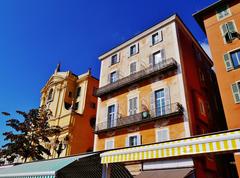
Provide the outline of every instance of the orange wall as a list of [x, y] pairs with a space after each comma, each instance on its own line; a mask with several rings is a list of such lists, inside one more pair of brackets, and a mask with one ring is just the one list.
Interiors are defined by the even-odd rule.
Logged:
[[240, 49], [240, 39], [235, 39], [232, 43], [228, 44], [224, 44], [223, 38], [220, 29], [220, 25], [221, 25], [233, 19], [237, 27], [238, 31], [240, 31], [240, 5], [239, 1], [235, 1], [235, 3], [231, 3], [230, 10], [232, 15], [218, 22], [215, 12], [212, 13], [205, 19], [204, 23], [207, 35], [211, 50], [213, 58], [220, 90], [226, 118], [228, 127], [230, 129], [236, 128], [240, 128], [240, 123], [239, 119], [240, 115], [240, 104], [235, 104], [231, 89], [231, 85], [236, 82], [240, 80], [240, 69], [238, 69], [227, 72], [226, 69], [223, 58], [223, 55], [229, 51], [236, 49]]
[[94, 134], [94, 130], [91, 126], [90, 123], [90, 119], [92, 118], [96, 118], [96, 108], [92, 108], [91, 106], [91, 102], [95, 103], [97, 108], [97, 97], [93, 96], [93, 92], [94, 88], [98, 88], [98, 80], [95, 79], [91, 77], [88, 77], [88, 85], [86, 99], [85, 107], [83, 115], [81, 115], [77, 114], [72, 116], [72, 122], [70, 128], [71, 141], [70, 146], [71, 144], [70, 155], [82, 153], [92, 150], [93, 150]]

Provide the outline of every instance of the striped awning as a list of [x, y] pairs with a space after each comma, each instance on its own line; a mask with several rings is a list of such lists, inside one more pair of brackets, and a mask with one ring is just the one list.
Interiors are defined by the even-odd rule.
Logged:
[[86, 155], [75, 156], [62, 158], [49, 160], [39, 161], [22, 164], [14, 166], [8, 168], [4, 168], [0, 170], [0, 178], [55, 178], [58, 171], [70, 164], [78, 160], [94, 155], [95, 154], [84, 154]]
[[101, 158], [101, 162], [102, 164], [122, 162], [135, 161], [165, 158], [184, 156], [188, 156], [200, 154], [212, 153], [232, 151], [236, 151], [240, 150], [240, 130], [236, 130], [234, 131], [228, 131], [220, 133], [206, 135], [204, 136], [200, 136], [192, 138], [187, 138], [179, 140], [173, 141], [164, 142], [156, 144], [141, 146], [130, 148], [121, 149], [109, 151], [100, 154]]

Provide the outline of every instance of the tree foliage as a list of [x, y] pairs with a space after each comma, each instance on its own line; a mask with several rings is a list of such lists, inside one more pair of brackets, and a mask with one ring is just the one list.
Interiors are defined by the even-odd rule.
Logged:
[[[50, 155], [50, 151], [48, 147], [47, 148], [45, 143], [50, 143], [49, 137], [60, 134], [62, 129], [58, 126], [50, 126], [48, 121], [52, 115], [52, 112], [44, 106], [37, 109], [31, 109], [28, 113], [20, 111], [15, 111], [23, 118], [23, 122], [20, 119], [10, 118], [6, 121], [6, 125], [12, 128], [12, 131], [10, 131], [3, 133], [5, 140], [9, 142], [2, 146], [1, 154], [7, 161], [12, 162], [18, 156], [24, 159], [24, 163], [29, 158], [33, 160], [39, 160], [44, 159], [43, 155], [45, 154]], [[10, 113], [4, 112], [2, 114], [8, 117], [11, 117]]]

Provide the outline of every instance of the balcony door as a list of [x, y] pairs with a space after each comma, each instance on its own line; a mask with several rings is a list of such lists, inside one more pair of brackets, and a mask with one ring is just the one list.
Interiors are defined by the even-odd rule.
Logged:
[[153, 54], [153, 65], [156, 65], [163, 62], [164, 58], [164, 49], [161, 50], [154, 53]]
[[137, 108], [138, 110], [137, 103], [137, 97], [135, 97], [130, 99], [129, 100], [129, 115], [133, 115], [137, 114]]
[[112, 105], [108, 107], [108, 128], [112, 128], [112, 127], [116, 126], [116, 119], [115, 115], [116, 111], [115, 105]]
[[164, 89], [159, 90], [155, 91], [155, 109], [156, 117], [163, 115], [166, 113], [165, 109], [166, 109], [165, 105], [166, 106], [165, 94]]

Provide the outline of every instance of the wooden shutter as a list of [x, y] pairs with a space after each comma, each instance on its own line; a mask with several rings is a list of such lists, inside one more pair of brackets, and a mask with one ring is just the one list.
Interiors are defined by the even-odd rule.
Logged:
[[157, 131], [157, 139], [158, 137], [157, 142], [161, 142], [169, 140], [169, 130], [167, 129], [161, 129]]
[[235, 102], [236, 103], [240, 103], [240, 87], [239, 89], [240, 84], [237, 83], [233, 83], [235, 84], [232, 84], [232, 90]]
[[139, 51], [139, 43], [136, 43], [136, 53], [140, 52]]
[[137, 135], [137, 145], [141, 145], [142, 144], [141, 141], [141, 135]]
[[161, 29], [158, 33], [159, 37], [159, 42], [162, 42], [163, 40], [163, 33]]
[[126, 147], [129, 147], [129, 137], [127, 135], [125, 142]]
[[153, 61], [154, 63], [153, 59], [153, 55], [152, 53], [149, 57], [149, 65], [152, 66], [153, 66]]
[[226, 68], [227, 71], [231, 70], [232, 68], [233, 70], [233, 66], [230, 55], [231, 54], [227, 53], [225, 54], [224, 55], [224, 61]]
[[153, 117], [155, 117], [155, 91], [153, 91], [150, 95], [150, 115]]
[[116, 72], [116, 81], [120, 79], [120, 71], [118, 69]]
[[161, 49], [161, 57], [164, 62], [166, 60], [165, 49]]
[[170, 91], [169, 87], [165, 87], [164, 89], [165, 103], [165, 108], [166, 114], [172, 113], [171, 112], [171, 102], [170, 95]]
[[120, 62], [120, 53], [117, 53], [117, 63]]

